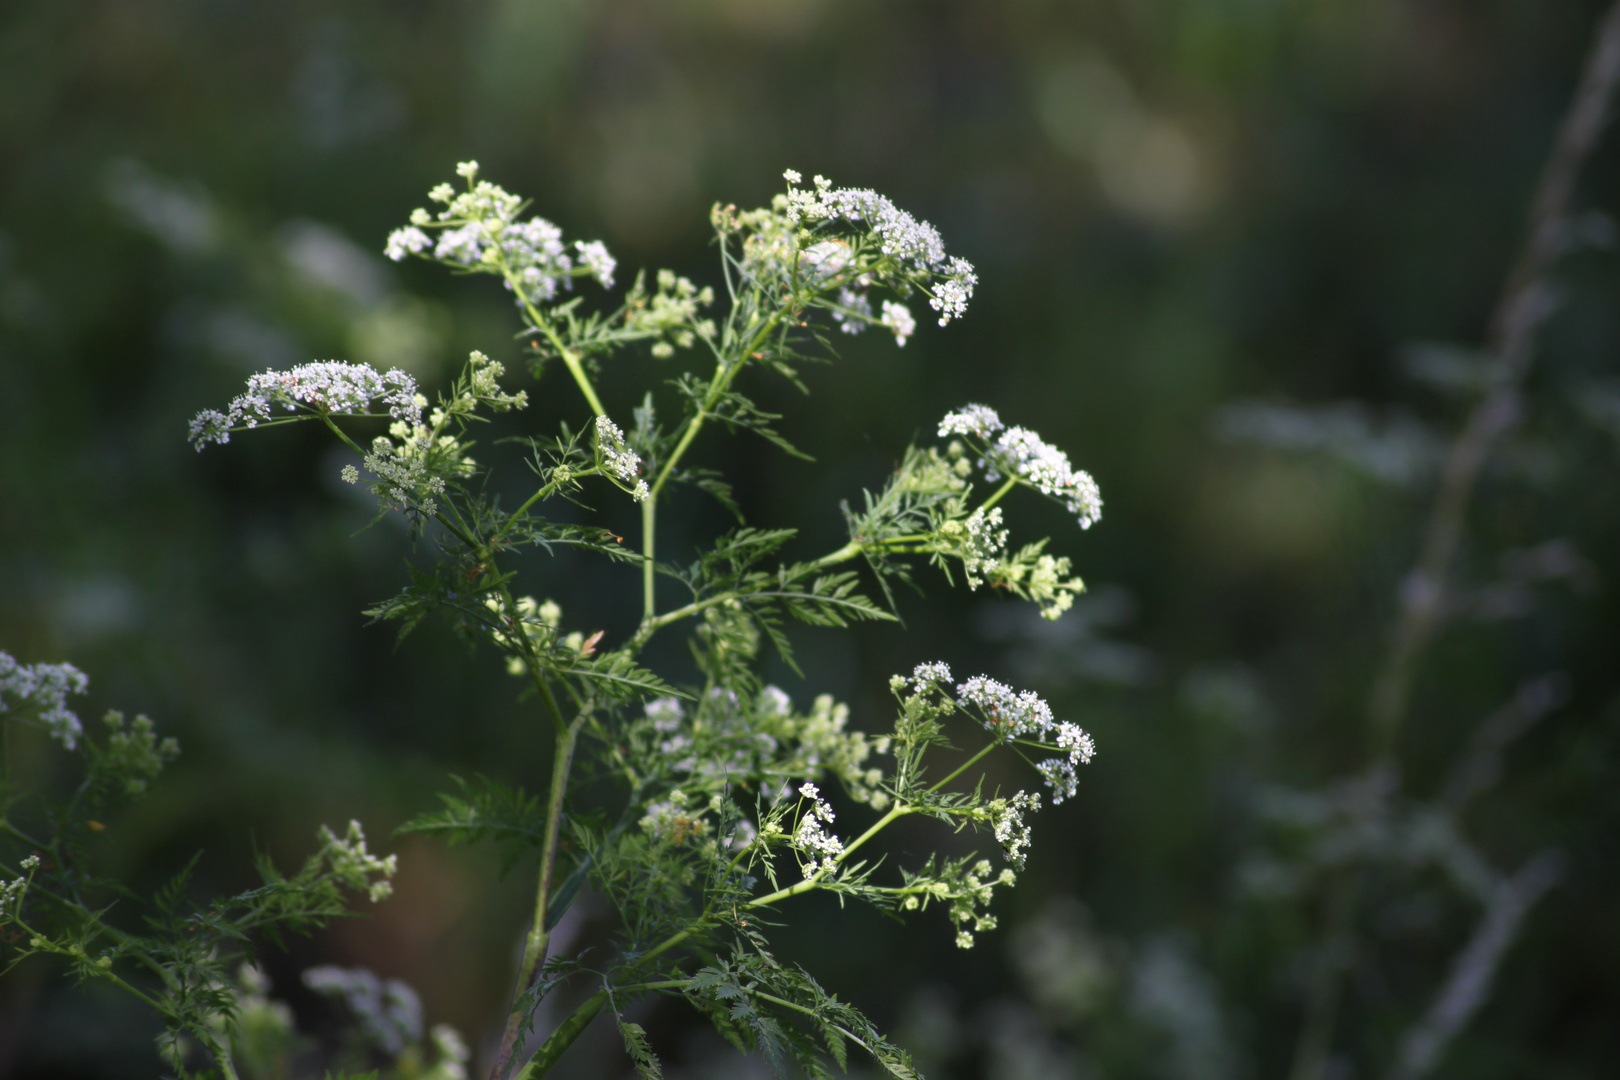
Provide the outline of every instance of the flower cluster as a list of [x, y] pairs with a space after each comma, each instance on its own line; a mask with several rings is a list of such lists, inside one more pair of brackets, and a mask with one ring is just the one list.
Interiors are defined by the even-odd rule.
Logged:
[[1003, 519], [1001, 509], [996, 507], [986, 511], [981, 507], [973, 512], [962, 524], [963, 534], [963, 549], [962, 556], [967, 583], [973, 590], [983, 583], [983, 576], [999, 562], [1006, 548], [1008, 530], [1000, 528]]
[[628, 448], [622, 431], [606, 416], [597, 416], [595, 422], [596, 443], [598, 464], [604, 473], [629, 492], [636, 501], [642, 501], [649, 497], [649, 488], [645, 481], [640, 478], [641, 460], [638, 454]]
[[690, 348], [700, 336], [706, 339], [714, 337], [715, 327], [712, 320], [698, 318], [699, 310], [713, 303], [714, 290], [707, 286], [700, 288], [689, 279], [664, 268], [655, 275], [656, 289], [650, 297], [646, 294], [639, 276], [627, 299], [625, 330], [632, 334], [658, 338], [651, 348], [652, 356], [661, 359], [672, 357], [677, 348]]
[[761, 774], [782, 778], [791, 791], [791, 780], [817, 778], [827, 772], [840, 781], [852, 798], [882, 811], [890, 805], [890, 794], [881, 787], [885, 772], [869, 763], [872, 755], [889, 752], [889, 737], [869, 738], [864, 732], [848, 728], [849, 708], [829, 695], [819, 695], [807, 713], [797, 712], [790, 697], [778, 687], [767, 685], [751, 700], [740, 699], [728, 690], [717, 688], [700, 701], [691, 717], [676, 698], [660, 697], [645, 704], [645, 746], [658, 757], [658, 768], [688, 775], [682, 786], [708, 788], [732, 783], [736, 777]]
[[[390, 428], [390, 436], [377, 436], [363, 460], [364, 467], [378, 479], [377, 491], [403, 508], [415, 501], [422, 513], [430, 516], [438, 510], [433, 497], [442, 495], [445, 489], [444, 471], [465, 475], [471, 471], [472, 463], [461, 451], [460, 443], [451, 435], [435, 436], [433, 430], [425, 425], [412, 425], [397, 420]], [[352, 483], [358, 479], [358, 472], [345, 472], [344, 479]]]
[[721, 801], [719, 795], [713, 796], [708, 806], [690, 807], [691, 799], [685, 792], [678, 789], [671, 792], [667, 800], [650, 804], [646, 814], [639, 822], [642, 829], [661, 841], [678, 846], [707, 834], [710, 824], [703, 815], [708, 811], [720, 809]]
[[870, 300], [865, 294], [846, 287], [840, 288], [836, 304], [831, 309], [831, 316], [843, 332], [851, 335], [861, 333], [874, 318]]
[[898, 346], [903, 347], [915, 331], [916, 325], [914, 317], [906, 306], [894, 301], [885, 300], [882, 305], [881, 324], [895, 335]]
[[120, 778], [124, 794], [132, 796], [144, 793], [149, 781], [157, 776], [165, 766], [178, 757], [180, 750], [178, 741], [172, 737], [157, 739], [153, 722], [145, 715], [138, 715], [126, 730], [124, 714], [112, 709], [102, 719], [109, 731], [107, 739], [99, 754], [98, 767]]
[[1044, 494], [1061, 500], [1083, 528], [1088, 528], [1100, 519], [1102, 507], [1100, 492], [1094, 479], [1086, 471], [1073, 468], [1066, 453], [1047, 443], [1032, 431], [1021, 427], [1006, 427], [993, 409], [982, 405], [970, 405], [945, 415], [938, 427], [938, 436], [968, 435], [986, 444], [980, 464], [991, 483], [1010, 476]]
[[[1012, 870], [1005, 868], [994, 879], [990, 875], [994, 869], [988, 860], [981, 860], [961, 875], [959, 888], [951, 898], [950, 918], [957, 928], [955, 943], [958, 948], [966, 949], [974, 946], [974, 933], [994, 930], [998, 924], [996, 918], [983, 909], [989, 907], [994, 886], [1015, 884], [1016, 878]], [[967, 929], [969, 923], [973, 924], [971, 930]]]
[[995, 410], [985, 405], [971, 404], [947, 414], [939, 423], [938, 434], [941, 439], [956, 434], [968, 435], [987, 441], [1004, 426]]
[[271, 418], [273, 407], [278, 405], [293, 413], [305, 408], [320, 415], [368, 415], [373, 402], [380, 401], [394, 419], [418, 424], [427, 401], [418, 392], [414, 378], [397, 368], [381, 375], [368, 364], [321, 361], [300, 365], [284, 372], [269, 370], [250, 377], [247, 391], [233, 399], [224, 413], [214, 410], [202, 410], [190, 423], [190, 440], [199, 452], [208, 442], [228, 443], [231, 431], [253, 428]]
[[1023, 869], [1026, 857], [1025, 852], [1031, 841], [1031, 827], [1024, 821], [1024, 814], [1038, 811], [1040, 807], [1040, 797], [1038, 793], [1027, 793], [1019, 791], [1009, 799], [997, 797], [987, 804], [986, 809], [995, 839], [1001, 844], [1004, 858], [1019, 869]]
[[[332, 874], [350, 888], [366, 891], [373, 903], [386, 898], [392, 894], [392, 878], [397, 869], [397, 856], [377, 857], [367, 850], [365, 837], [360, 822], [351, 820], [345, 836], [340, 838], [324, 825], [320, 827], [321, 855], [327, 862]], [[376, 881], [371, 879], [372, 874], [381, 875]]]
[[[943, 662], [925, 662], [915, 666], [909, 685], [916, 691], [945, 686], [951, 682], [952, 676], [949, 665]], [[908, 680], [903, 676], [895, 676], [891, 681], [891, 689], [898, 693], [908, 685]]]
[[848, 729], [849, 707], [826, 694], [816, 696], [808, 714], [795, 715], [789, 695], [774, 686], [767, 686], [761, 691], [755, 722], [758, 731], [787, 746], [791, 753], [789, 768], [815, 775], [824, 767], [838, 778], [851, 797], [880, 811], [888, 808], [889, 795], [878, 787], [883, 779], [883, 770], [866, 764], [873, 753], [888, 753], [890, 740], [885, 736], [870, 740], [863, 731]]
[[[611, 287], [617, 263], [600, 241], [575, 241], [572, 257], [559, 227], [543, 218], [517, 219], [524, 206], [522, 199], [487, 181], [477, 180], [477, 162], [462, 162], [456, 172], [468, 181], [468, 189], [458, 194], [450, 184], [439, 184], [430, 191], [429, 198], [445, 207], [435, 215], [422, 208], [411, 213], [411, 225], [392, 231], [385, 245], [385, 255], [396, 262], [410, 254], [427, 254], [440, 262], [471, 269], [487, 269], [503, 274], [509, 287], [530, 303], [548, 302], [576, 276], [591, 275], [605, 287]], [[443, 229], [436, 241], [424, 231], [427, 227]]]
[[20, 864], [23, 875], [6, 882], [0, 882], [0, 919], [11, 918], [20, 915], [22, 901], [25, 897], [32, 873], [40, 867], [41, 861], [38, 855], [29, 855], [22, 860]]
[[418, 995], [408, 984], [396, 979], [384, 980], [365, 968], [344, 969], [333, 965], [322, 965], [305, 970], [301, 976], [305, 986], [323, 996], [343, 1002], [358, 1023], [368, 1043], [392, 1057], [400, 1055], [408, 1044], [416, 1042], [422, 1035], [422, 1007]]
[[1020, 737], [1045, 735], [1056, 726], [1049, 705], [1031, 690], [1016, 692], [999, 681], [980, 675], [967, 679], [955, 689], [960, 700], [978, 708], [985, 719], [987, 728], [1000, 737]]
[[1053, 803], [1059, 804], [1076, 793], [1078, 785], [1077, 767], [1090, 762], [1095, 754], [1095, 744], [1091, 735], [1072, 723], [1064, 722], [1057, 726], [1055, 741], [1059, 749], [1066, 751], [1066, 756], [1043, 760], [1037, 767], [1054, 791]]
[[513, 408], [524, 408], [527, 403], [527, 391], [505, 392], [499, 384], [499, 380], [505, 373], [504, 365], [491, 359], [480, 351], [475, 350], [470, 353], [464, 383], [459, 392], [451, 401], [436, 409], [430, 418], [433, 425], [438, 428], [449, 416], [470, 414], [479, 405], [487, 406], [496, 412], [504, 412]]
[[1010, 886], [1016, 882], [1016, 876], [1010, 868], [1003, 868], [995, 877], [989, 860], [980, 860], [970, 866], [968, 858], [949, 862], [936, 873], [929, 867], [916, 874], [906, 874], [907, 881], [900, 907], [907, 912], [927, 907], [930, 902], [938, 901], [949, 905], [949, 917], [957, 929], [955, 944], [962, 949], [972, 948], [975, 942], [974, 933], [995, 930], [998, 920], [986, 910], [992, 901], [993, 889], [997, 886]]
[[[812, 189], [800, 188], [801, 175], [790, 169], [783, 174], [790, 186], [780, 206], [790, 226], [812, 226], [822, 222], [854, 224], [869, 233], [881, 254], [897, 266], [900, 276], [920, 284], [931, 293], [929, 304], [939, 315], [939, 326], [963, 315], [978, 280], [971, 264], [960, 258], [947, 256], [938, 230], [895, 206], [889, 199], [868, 189], [834, 188], [826, 177], [815, 176]], [[845, 268], [851, 260], [846, 247], [834, 241], [822, 241], [800, 252], [799, 268], [815, 278], [827, 278]], [[893, 316], [886, 307], [883, 324], [894, 332], [902, 345], [915, 325], [908, 310], [899, 304]]]
[[1095, 754], [1095, 743], [1091, 736], [1072, 722], [1056, 722], [1047, 703], [1032, 691], [1017, 692], [1004, 684], [984, 676], [973, 676], [955, 688], [959, 700], [979, 710], [987, 729], [1000, 738], [1028, 739], [1046, 748], [1061, 750], [1064, 756], [1049, 758], [1036, 766], [1053, 791], [1053, 802], [1056, 806], [1074, 795], [1077, 789], [1077, 767], [1090, 762]]
[[81, 695], [88, 691], [88, 677], [70, 663], [52, 664], [43, 662], [32, 665], [20, 664], [6, 652], [0, 650], [0, 714], [15, 708], [37, 709], [37, 718], [51, 734], [70, 750], [75, 748], [83, 727], [76, 714], [65, 706], [68, 694]]
[[799, 188], [800, 175], [789, 169], [784, 175], [790, 186], [787, 195], [786, 215], [793, 224], [811, 225], [826, 220], [840, 220], [863, 226], [871, 233], [883, 253], [921, 273], [930, 272], [947, 261], [943, 241], [936, 228], [925, 222], [920, 222], [886, 198], [868, 189], [834, 189], [827, 177], [815, 176], [812, 189]]
[[811, 810], [802, 814], [793, 837], [793, 843], [800, 856], [803, 873], [806, 880], [835, 870], [845, 847], [839, 837], [823, 829], [823, 823], [831, 823], [836, 815], [831, 807], [820, 795], [818, 787], [814, 783], [806, 782], [798, 788], [801, 798], [811, 800]]
[[872, 324], [882, 326], [895, 335], [897, 345], [903, 347], [915, 332], [916, 322], [909, 309], [903, 304], [890, 300], [883, 301], [881, 317], [874, 316], [869, 297], [846, 286], [840, 289], [836, 304], [831, 307], [831, 316], [845, 334], [858, 334]]
[[[555, 637], [562, 617], [560, 606], [550, 599], [540, 603], [531, 596], [523, 596], [515, 600], [517, 612], [516, 622], [531, 645], [540, 652], [548, 648]], [[505, 630], [491, 630], [491, 637], [495, 644], [507, 653], [507, 672], [514, 676], [521, 676], [528, 670], [520, 653], [525, 651], [516, 637]], [[484, 602], [486, 608], [504, 621], [504, 609], [500, 598], [486, 595]]]

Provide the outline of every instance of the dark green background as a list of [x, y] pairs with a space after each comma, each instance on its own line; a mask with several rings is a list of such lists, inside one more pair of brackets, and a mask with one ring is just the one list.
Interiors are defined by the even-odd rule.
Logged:
[[[809, 399], [761, 379], [754, 387], [816, 464], [793, 462], [762, 443], [706, 435], [700, 455], [731, 472], [756, 523], [801, 527], [806, 555], [841, 542], [838, 502], [871, 484], [950, 407], [981, 400], [1063, 446], [1101, 482], [1107, 515], [1087, 534], [1032, 500], [1013, 505], [1021, 536], [1051, 533], [1095, 591], [1043, 637], [982, 595], [944, 592], [903, 604], [909, 626], [801, 634], [806, 681], [772, 669], [795, 698], [837, 692], [869, 731], [886, 723], [886, 676], [928, 658], [1025, 682], [1094, 732], [1101, 750], [1077, 801], [1039, 815], [1030, 869], [974, 952], [958, 953], [941, 918], [899, 926], [823, 904], [792, 909], [783, 947], [950, 1076], [1271, 1077], [1286, 1071], [1319, 914], [1314, 900], [1270, 906], [1245, 899], [1235, 868], [1261, 835], [1252, 806], [1266, 783], [1318, 787], [1359, 768], [1365, 703], [1433, 483], [1387, 484], [1330, 456], [1289, 456], [1217, 438], [1217, 409], [1238, 398], [1319, 407], [1360, 398], [1378, 425], [1400, 418], [1446, 439], [1461, 407], [1402, 373], [1412, 342], [1476, 343], [1521, 238], [1524, 210], [1600, 5], [1549, 0], [1145, 0], [859, 3], [848, 0], [399, 0], [371, 3], [106, 0], [7, 6], [0, 16], [0, 646], [26, 661], [72, 659], [93, 677], [87, 717], [110, 705], [150, 713], [186, 752], [149, 801], [106, 833], [106, 865], [148, 884], [204, 846], [202, 890], [244, 887], [255, 846], [289, 863], [308, 853], [316, 824], [358, 818], [403, 861], [398, 895], [369, 916], [266, 956], [272, 976], [313, 1030], [331, 1021], [295, 982], [312, 962], [364, 964], [417, 985], [430, 1015], [485, 1041], [507, 993], [528, 871], [495, 886], [491, 859], [383, 837], [458, 771], [542, 786], [546, 740], [495, 659], [428, 627], [399, 649], [358, 611], [398, 587], [407, 539], [353, 498], [317, 430], [278, 430], [197, 456], [183, 440], [188, 417], [227, 400], [250, 371], [323, 357], [409, 364], [431, 384], [472, 347], [515, 362], [514, 319], [497, 288], [367, 256], [459, 159], [471, 158], [575, 237], [603, 237], [625, 268], [667, 266], [712, 282], [707, 206], [768, 200], [785, 166], [881, 191], [936, 226], [982, 277], [967, 319], [942, 331], [927, 323], [903, 351], [870, 334], [809, 375]], [[1478, 843], [1503, 868], [1556, 844], [1570, 869], [1510, 954], [1491, 1001], [1442, 1066], [1447, 1077], [1602, 1076], [1620, 1059], [1616, 730], [1616, 437], [1583, 420], [1616, 372], [1615, 256], [1588, 250], [1559, 264], [1565, 306], [1544, 332], [1526, 422], [1487, 472], [1460, 563], [1468, 583], [1490, 583], [1503, 551], [1565, 537], [1594, 567], [1582, 588], [1535, 586], [1527, 614], [1452, 628], [1427, 659], [1401, 752], [1409, 794], [1430, 796], [1472, 727], [1528, 676], [1567, 670], [1572, 699], [1513, 749], [1504, 781], [1469, 820]], [[1342, 1025], [1343, 1077], [1382, 1074], [1398, 1034], [1425, 1004], [1479, 910], [1418, 873], [1367, 916]], [[40, 963], [0, 982], [0, 1075], [152, 1075], [149, 1021], [119, 999], [69, 991]], [[1037, 1007], [1014, 941], [1039, 953], [1076, 902], [1089, 912], [1098, 995], [1066, 1016]], [[619, 634], [636, 617], [633, 572], [535, 556], [523, 587]], [[642, 1020], [679, 1076], [740, 1076], [682, 1010], [664, 1003]], [[602, 379], [615, 416], [670, 368], [625, 356]], [[530, 388], [533, 425], [583, 416], [574, 390], [557, 370]], [[1612, 139], [1585, 173], [1580, 208], [1612, 209], [1619, 159]], [[572, 1052], [572, 1076], [625, 1075], [605, 1030]], [[668, 513], [679, 552], [723, 523], [707, 506], [678, 504]], [[1193, 1005], [1154, 1009], [1155, 969]], [[919, 831], [896, 840], [901, 854], [942, 842]]]

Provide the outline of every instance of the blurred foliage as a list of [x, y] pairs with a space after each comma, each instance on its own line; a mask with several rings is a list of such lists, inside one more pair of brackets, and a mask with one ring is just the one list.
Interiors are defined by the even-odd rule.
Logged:
[[[1094, 588], [1060, 623], [1027, 623], [978, 594], [851, 643], [803, 631], [796, 640], [805, 678], [772, 672], [793, 693], [832, 692], [880, 716], [886, 675], [928, 656], [1021, 678], [1098, 736], [1099, 756], [1078, 799], [1036, 821], [1039, 843], [1000, 932], [960, 955], [943, 928], [900, 930], [861, 916], [832, 948], [812, 908], [786, 947], [814, 948], [828, 989], [857, 1001], [941, 1076], [1225, 1077], [1286, 1072], [1322, 915], [1312, 904], [1256, 901], [1252, 854], [1271, 829], [1266, 791], [1319, 789], [1360, 769], [1366, 701], [1433, 486], [1434, 457], [1463, 413], [1455, 390], [1522, 236], [1525, 205], [1600, 7], [1524, 0], [1155, 0], [855, 3], [850, 0], [501, 0], [317, 3], [85, 0], [5, 8], [0, 35], [0, 645], [23, 661], [70, 659], [95, 677], [86, 715], [116, 701], [179, 735], [187, 754], [104, 841], [102, 871], [151, 885], [206, 848], [196, 884], [215, 893], [251, 885], [254, 849], [295, 864], [320, 820], [362, 819], [375, 836], [429, 805], [448, 773], [478, 771], [540, 787], [547, 742], [494, 661], [427, 627], [400, 646], [357, 613], [392, 589], [408, 540], [351, 497], [316, 433], [292, 428], [200, 458], [184, 442], [186, 420], [259, 369], [321, 357], [400, 364], [431, 383], [472, 347], [514, 365], [508, 315], [479, 290], [379, 258], [385, 232], [454, 161], [475, 157], [573, 235], [604, 237], [626, 265], [668, 265], [705, 281], [707, 201], [763, 202], [785, 166], [880, 190], [932, 221], [982, 273], [974, 310], [949, 336], [924, 329], [903, 351], [852, 339], [782, 429], [814, 464], [745, 441], [707, 440], [752, 516], [802, 528], [805, 552], [839, 542], [838, 502], [882, 481], [911, 436], [968, 399], [1039, 430], [1097, 476], [1109, 504], [1104, 523], [1063, 548]], [[1443, 1076], [1592, 1075], [1619, 1058], [1620, 948], [1611, 902], [1620, 884], [1616, 638], [1620, 341], [1614, 255], [1589, 249], [1559, 264], [1563, 306], [1543, 334], [1526, 419], [1486, 471], [1459, 568], [1468, 608], [1428, 656], [1400, 754], [1408, 793], [1433, 797], [1481, 720], [1534, 676], [1567, 672], [1569, 694], [1505, 754], [1498, 787], [1469, 814], [1476, 840], [1506, 866], [1557, 846], [1566, 873], [1529, 921], [1481, 1015], [1440, 1063]], [[337, 1022], [297, 976], [315, 963], [363, 966], [418, 987], [429, 1022], [452, 1022], [483, 1053], [509, 984], [525, 869], [491, 895], [492, 861], [407, 838], [395, 897], [375, 914], [262, 957], [274, 993], [317, 1035]], [[1426, 1006], [1478, 911], [1421, 873], [1368, 905], [1336, 1043], [1357, 1072], [1383, 1071], [1403, 1030]], [[0, 981], [0, 1073], [32, 1076], [155, 1075], [154, 1022], [116, 1001], [68, 992], [41, 962]], [[560, 553], [523, 568], [562, 604], [622, 635], [637, 617], [596, 597], [609, 567]], [[744, 1075], [667, 1005], [635, 1019], [680, 1076]], [[615, 1032], [590, 1032], [563, 1064], [581, 1077], [628, 1072]], [[1580, 206], [1612, 211], [1620, 142], [1611, 138], [1584, 175]], [[574, 409], [567, 387], [537, 385], [523, 421], [547, 428]], [[697, 497], [669, 512], [700, 536], [722, 520]]]

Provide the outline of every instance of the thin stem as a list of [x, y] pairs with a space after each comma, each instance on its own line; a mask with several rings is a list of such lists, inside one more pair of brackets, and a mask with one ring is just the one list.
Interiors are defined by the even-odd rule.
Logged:
[[565, 345], [555, 330], [525, 294], [505, 258], [504, 253], [497, 242], [494, 247], [502, 275], [521, 302], [533, 326], [545, 335], [564, 362], [596, 416], [605, 416], [606, 412], [581, 364], [578, 356]]
[[[808, 1016], [818, 1017], [814, 1011], [790, 1001], [762, 991], [754, 990], [753, 995], [763, 1000], [769, 1001], [780, 1006], [794, 1010]], [[841, 1025], [832, 1024], [841, 1034], [870, 1053], [872, 1049], [868, 1043]]]
[[981, 509], [988, 511], [1016, 486], [1018, 480], [1017, 476], [1011, 476], [982, 504]]
[[[493, 550], [501, 541], [510, 529], [512, 524], [526, 512], [532, 505], [546, 497], [562, 483], [561, 479], [554, 476], [553, 480], [541, 487], [513, 512], [502, 526], [491, 539], [488, 546]], [[575, 473], [571, 476], [585, 475], [583, 473]]]
[[651, 489], [651, 498], [657, 498], [676, 466], [703, 426], [711, 408], [746, 364], [747, 358], [757, 351], [779, 324], [785, 312], [779, 311], [768, 318], [736, 359], [729, 364], [724, 362], [717, 366], [703, 404], [687, 422], [686, 429], [659, 474]]
[[996, 747], [999, 743], [993, 742], [988, 744], [946, 777], [926, 789], [931, 793], [937, 791], [947, 783], [955, 778], [982, 759]]
[[554, 873], [556, 851], [569, 772], [577, 736], [577, 725], [560, 726], [557, 732], [538, 887], [531, 930], [526, 940], [516, 990], [499, 1052], [490, 1076], [498, 1078], [503, 1075], [514, 1050], [518, 1032], [530, 1007], [524, 998], [533, 985], [540, 964], [544, 958], [549, 938], [546, 922], [547, 909]]
[[656, 544], [656, 494], [650, 493], [642, 503], [643, 553], [643, 595], [644, 617], [649, 620], [653, 619], [655, 614], [655, 565], [654, 560]]
[[[900, 817], [913, 812], [913, 807], [898, 803], [859, 837], [844, 848], [836, 860], [836, 865], [841, 865], [846, 859], [883, 829]], [[746, 906], [752, 908], [767, 906], [781, 900], [807, 892], [819, 887], [822, 880], [830, 871], [823, 869], [810, 878], [749, 902]]]

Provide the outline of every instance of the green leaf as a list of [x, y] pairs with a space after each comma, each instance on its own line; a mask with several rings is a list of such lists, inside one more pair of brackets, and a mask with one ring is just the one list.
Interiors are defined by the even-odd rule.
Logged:
[[418, 815], [397, 828], [394, 835], [428, 834], [443, 837], [452, 847], [491, 840], [502, 846], [503, 874], [526, 849], [543, 846], [545, 817], [538, 797], [529, 795], [520, 788], [509, 787], [484, 776], [474, 775], [470, 781], [454, 775], [450, 778], [457, 785], [458, 793], [439, 793], [443, 808]]
[[626, 1049], [634, 1064], [638, 1075], [643, 1080], [662, 1080], [661, 1066], [646, 1037], [643, 1027], [618, 1016], [618, 1027]]

